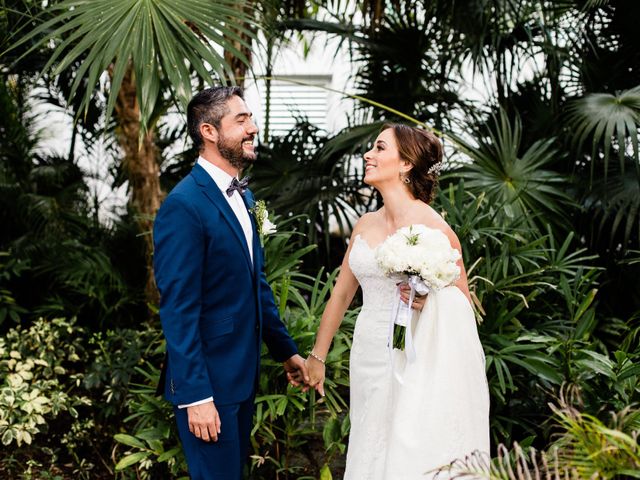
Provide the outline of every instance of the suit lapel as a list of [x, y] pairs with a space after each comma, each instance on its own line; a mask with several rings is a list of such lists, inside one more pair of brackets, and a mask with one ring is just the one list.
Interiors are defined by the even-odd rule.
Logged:
[[[207, 197], [218, 209], [236, 237], [242, 248], [247, 265], [252, 270], [254, 269], [251, 260], [245, 236], [241, 226], [235, 214], [229, 204], [216, 184], [206, 171], [200, 166], [196, 164], [192, 170], [191, 174], [203, 192]], [[252, 229], [255, 231], [255, 227]]]
[[242, 196], [244, 203], [246, 207], [249, 212], [249, 216], [251, 221], [253, 237], [252, 245], [253, 247], [253, 268], [255, 273], [257, 265], [259, 265], [258, 260], [260, 253], [260, 240], [257, 228], [255, 217], [251, 210], [255, 205], [255, 200], [251, 191], [247, 190], [244, 196]]

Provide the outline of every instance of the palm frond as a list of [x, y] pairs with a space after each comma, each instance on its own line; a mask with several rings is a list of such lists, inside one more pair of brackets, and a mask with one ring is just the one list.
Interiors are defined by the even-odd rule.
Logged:
[[[518, 116], [512, 123], [505, 111], [501, 110], [499, 116], [492, 118], [488, 125], [477, 132], [476, 145], [458, 136], [454, 136], [462, 151], [472, 159], [471, 163], [464, 166], [459, 170], [459, 175], [464, 178], [468, 189], [477, 195], [484, 193], [491, 204], [503, 207], [502, 214], [497, 218], [508, 219], [523, 216], [532, 224], [543, 225], [547, 223], [561, 224], [567, 220], [566, 209], [572, 202], [565, 192], [569, 182], [568, 178], [544, 167], [557, 160], [559, 153], [554, 144], [554, 139], [544, 139], [536, 142], [524, 152], [520, 153], [522, 133], [521, 121]], [[536, 219], [538, 213], [542, 218]]]
[[[634, 171], [628, 168], [622, 172], [617, 165], [612, 165], [610, 175], [601, 177], [594, 180], [592, 188], [588, 192], [584, 201], [586, 219], [591, 227], [591, 242], [595, 243], [608, 236], [610, 246], [620, 243], [625, 246], [637, 246], [640, 241], [640, 182]], [[628, 158], [624, 161], [628, 167], [633, 161]]]
[[559, 462], [568, 469], [577, 473], [580, 478], [614, 478], [618, 475], [627, 475], [634, 471], [637, 479], [640, 468], [640, 450], [636, 439], [624, 432], [608, 427], [598, 419], [585, 413], [578, 412], [571, 408], [560, 408], [552, 406], [560, 425], [564, 431], [555, 444], [558, 449]]
[[609, 171], [609, 166], [612, 148], [617, 148], [620, 170], [624, 173], [625, 165], [625, 157], [631, 148], [636, 167], [636, 171], [640, 176], [640, 154], [638, 142], [638, 133], [640, 129], [640, 86], [633, 88], [616, 94], [602, 93], [592, 93], [573, 101], [570, 105], [568, 111], [568, 121], [573, 129], [574, 146], [580, 150], [584, 147], [587, 140], [591, 139], [591, 177], [594, 177], [598, 156], [599, 147], [603, 148], [603, 159], [605, 182]]
[[561, 396], [560, 406], [550, 405], [554, 413], [554, 421], [561, 430], [555, 443], [543, 452], [530, 447], [524, 447], [515, 442], [511, 451], [503, 444], [498, 444], [496, 457], [491, 459], [484, 452], [474, 452], [463, 459], [459, 459], [434, 471], [449, 474], [447, 478], [458, 479], [518, 480], [567, 479], [575, 480], [586, 479], [640, 478], [640, 449], [636, 439], [638, 431], [627, 433], [617, 427], [633, 424], [634, 415], [629, 407], [612, 414], [612, 426], [608, 426], [595, 417], [579, 411], [571, 405], [564, 404]]
[[[222, 46], [245, 64], [250, 62], [236, 45], [248, 47], [240, 34], [245, 34], [252, 38], [256, 36], [242, 26], [255, 24], [252, 15], [239, 8], [235, 0], [220, 0], [213, 2], [202, 0], [164, 0], [151, 2], [142, 0], [96, 0], [89, 2], [81, 0], [67, 0], [53, 4], [45, 13], [55, 15], [15, 42], [12, 49], [37, 39], [36, 44], [23, 55], [27, 55], [40, 46], [55, 42], [57, 46], [43, 70], [57, 76], [80, 59], [80, 65], [71, 88], [71, 98], [83, 89], [79, 111], [84, 113], [88, 110], [93, 92], [105, 71], [110, 71], [111, 81], [105, 117], [109, 119], [116, 102], [117, 95], [126, 72], [131, 66], [135, 72], [136, 92], [141, 114], [141, 123], [145, 128], [149, 126], [160, 91], [161, 80], [165, 80], [181, 106], [185, 107], [192, 93], [191, 68], [209, 85], [233, 77], [232, 69], [216, 47]], [[86, 86], [81, 85], [86, 78]]]

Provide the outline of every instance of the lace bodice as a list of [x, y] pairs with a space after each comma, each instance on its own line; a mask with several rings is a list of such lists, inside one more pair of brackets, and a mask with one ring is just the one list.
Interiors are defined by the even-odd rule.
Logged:
[[375, 257], [374, 251], [360, 235], [356, 235], [349, 257], [349, 266], [357, 279], [363, 291], [363, 309], [370, 310], [391, 310], [396, 293], [396, 288], [395, 281], [385, 276], [378, 266]]

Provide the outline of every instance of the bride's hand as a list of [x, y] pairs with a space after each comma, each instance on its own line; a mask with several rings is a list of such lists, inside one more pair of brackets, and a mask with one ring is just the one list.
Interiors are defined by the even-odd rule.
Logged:
[[[414, 297], [414, 300], [410, 308], [420, 311], [422, 310], [424, 306], [426, 301], [427, 295], [423, 295], [421, 296], [416, 293]], [[406, 304], [408, 304], [410, 296], [410, 290], [411, 292], [410, 286], [406, 283], [402, 283], [400, 286], [400, 292], [401, 300]]]
[[319, 360], [310, 355], [305, 361], [309, 374], [310, 379], [308, 385], [314, 388], [320, 395], [324, 397], [325, 365]]

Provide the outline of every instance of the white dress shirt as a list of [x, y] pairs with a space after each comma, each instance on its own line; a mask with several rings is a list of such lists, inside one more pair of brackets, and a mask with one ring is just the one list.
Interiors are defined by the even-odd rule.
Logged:
[[[233, 211], [241, 226], [245, 237], [251, 259], [253, 262], [253, 253], [252, 249], [253, 241], [253, 230], [249, 213], [243, 200], [239, 192], [235, 190], [230, 198], [225, 191], [230, 185], [233, 177], [218, 167], [209, 162], [200, 156], [197, 161], [197, 164], [204, 168], [214, 181]], [[180, 409], [203, 404], [212, 401], [214, 397], [209, 397], [202, 400], [188, 404], [178, 405]]]

